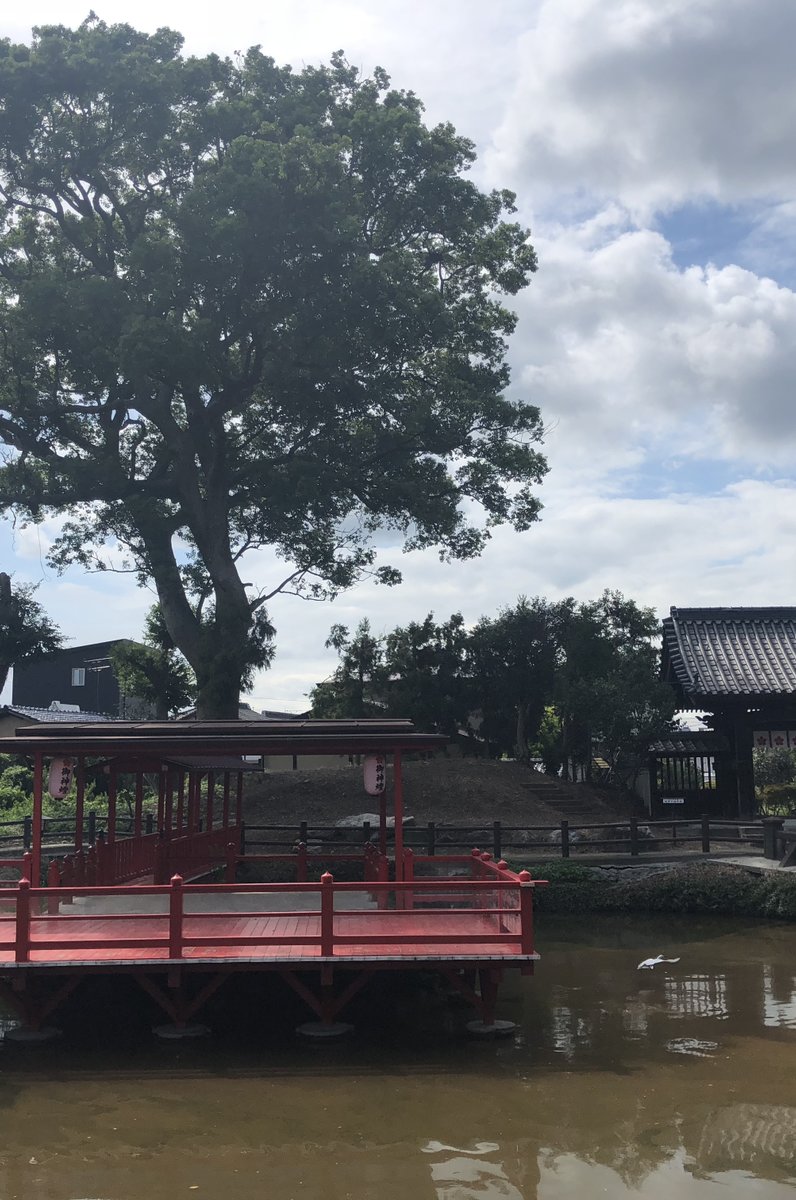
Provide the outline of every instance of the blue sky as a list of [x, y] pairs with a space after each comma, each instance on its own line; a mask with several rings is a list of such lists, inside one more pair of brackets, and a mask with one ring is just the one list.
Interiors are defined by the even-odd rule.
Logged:
[[[531, 286], [515, 301], [520, 320], [510, 349], [515, 394], [531, 397], [543, 410], [551, 470], [542, 490], [543, 522], [523, 535], [499, 528], [481, 560], [441, 567], [435, 554], [382, 554], [405, 569], [406, 583], [389, 591], [362, 584], [330, 606], [279, 598], [270, 606], [280, 646], [272, 670], [256, 680], [254, 706], [301, 709], [308, 689], [334, 666], [323, 644], [332, 621], [352, 624], [366, 615], [379, 630], [433, 611], [441, 618], [458, 609], [472, 621], [525, 593], [590, 598], [613, 586], [665, 613], [672, 604], [792, 603], [796, 538], [796, 292], [796, 93], [791, 60], [796, 38], [796, 5], [787, 0], [467, 0], [276, 0], [259, 7], [231, 0], [219, 24], [216, 7], [179, 0], [110, 0], [96, 6], [101, 17], [151, 29], [166, 23], [185, 33], [189, 51], [231, 53], [256, 42], [280, 61], [318, 62], [340, 47], [366, 72], [379, 64], [425, 100], [429, 122], [448, 119], [477, 142], [479, 183], [516, 190], [521, 219], [532, 227], [541, 267]], [[40, 598], [74, 643], [138, 634], [151, 597], [123, 577], [91, 578], [75, 568], [59, 579], [44, 561], [53, 527], [19, 531], [0, 525], [0, 562], [21, 581], [40, 582]], [[0, 16], [0, 34], [23, 40], [34, 23], [77, 23], [86, 15], [83, 0], [32, 0], [22, 16]], [[265, 586], [278, 567], [266, 552], [252, 556], [248, 577]]]

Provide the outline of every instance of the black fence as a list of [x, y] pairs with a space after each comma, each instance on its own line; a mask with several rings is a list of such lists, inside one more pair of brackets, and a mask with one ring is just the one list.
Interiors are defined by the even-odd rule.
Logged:
[[[693, 850], [705, 854], [737, 849], [748, 853], [763, 852], [765, 823], [718, 819], [705, 815], [698, 819], [648, 821], [635, 817], [623, 822], [579, 824], [563, 820], [555, 825], [521, 826], [507, 825], [498, 820], [490, 823], [455, 826], [434, 822], [419, 826], [404, 826], [404, 846], [421, 854], [432, 856], [468, 853], [475, 847], [490, 850], [496, 859], [515, 858], [527, 852], [565, 858], [589, 855], [638, 856], [668, 849]], [[343, 850], [360, 847], [379, 838], [379, 828], [367, 822], [355, 827], [323, 826], [303, 822], [287, 825], [241, 825], [240, 853], [290, 853], [301, 843]], [[30, 849], [32, 838], [31, 817], [0, 823], [0, 858], [16, 849]], [[75, 845], [74, 818], [44, 818], [43, 841], [46, 846]], [[90, 810], [83, 825], [83, 844], [89, 846], [106, 834], [105, 819]], [[132, 835], [133, 819], [117, 818], [116, 836]], [[154, 833], [154, 814], [145, 813], [143, 832]]]
[[[27, 816], [20, 820], [0, 822], [0, 855], [3, 847], [30, 849], [32, 844], [32, 818]], [[61, 818], [45, 817], [42, 822], [42, 843], [75, 845], [77, 831], [74, 816]], [[94, 845], [98, 837], [105, 837], [107, 829], [107, 819], [92, 810], [87, 813], [83, 825], [83, 845]], [[133, 818], [116, 816], [116, 832], [118, 836], [132, 835], [134, 827]], [[150, 812], [143, 814], [142, 829], [147, 835], [155, 831], [155, 815]]]
[[[743, 847], [749, 853], [762, 852], [764, 842], [763, 825], [759, 822], [720, 820], [705, 815], [697, 820], [646, 821], [638, 818], [599, 824], [577, 824], [564, 820], [555, 825], [535, 826], [515, 826], [496, 821], [486, 824], [458, 826], [432, 822], [422, 826], [404, 826], [403, 845], [426, 856], [468, 853], [475, 847], [490, 850], [495, 858], [516, 857], [527, 851], [544, 852], [551, 857], [568, 857], [592, 854], [628, 855], [634, 857], [668, 848], [693, 849], [704, 854]], [[288, 852], [299, 843], [350, 848], [378, 839], [380, 829], [366, 822], [360, 827], [321, 826], [302, 822], [297, 825], [242, 825], [241, 830], [241, 853]]]

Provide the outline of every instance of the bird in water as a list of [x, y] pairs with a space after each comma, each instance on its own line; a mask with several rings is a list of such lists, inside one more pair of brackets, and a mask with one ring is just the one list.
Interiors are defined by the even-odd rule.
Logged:
[[674, 958], [666, 958], [659, 954], [657, 957], [652, 958], [648, 958], [639, 963], [637, 969], [652, 969], [659, 964], [668, 963], [676, 963], [680, 961], [680, 957]]

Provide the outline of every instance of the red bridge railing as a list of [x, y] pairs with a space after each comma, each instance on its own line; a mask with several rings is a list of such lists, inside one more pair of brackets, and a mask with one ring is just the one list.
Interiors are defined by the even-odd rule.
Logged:
[[[14, 962], [46, 961], [47, 951], [56, 951], [62, 963], [64, 951], [72, 951], [74, 963], [100, 949], [104, 959], [122, 964], [144, 958], [195, 959], [202, 947], [218, 962], [250, 956], [267, 949], [307, 947], [309, 959], [345, 957], [350, 946], [366, 957], [368, 946], [407, 948], [433, 959], [436, 947], [453, 945], [466, 957], [468, 947], [486, 948], [504, 958], [534, 956], [532, 898], [535, 882], [526, 871], [515, 875], [461, 881], [452, 893], [448, 880], [398, 883], [370, 880], [365, 883], [337, 882], [326, 872], [319, 882], [238, 885], [216, 884], [185, 884], [179, 875], [166, 885], [65, 888], [37, 888], [22, 880], [16, 888], [6, 890], [0, 903], [0, 962], [4, 953]], [[241, 911], [225, 907], [224, 899], [242, 894], [263, 897], [287, 892], [304, 900], [316, 896], [318, 906]], [[95, 903], [104, 896], [115, 900], [124, 895], [132, 898], [161, 897], [161, 912], [120, 911], [115, 904], [106, 913]], [[418, 914], [415, 910], [418, 892], [429, 902], [436, 888], [438, 901], [444, 907], [435, 926], [434, 913]], [[209, 910], [186, 911], [186, 898], [213, 896], [220, 902]], [[60, 912], [61, 904], [69, 906], [76, 898], [94, 901], [87, 911]], [[308, 919], [301, 934], [294, 932], [297, 910]], [[362, 894], [364, 903], [358, 907], [340, 899]], [[226, 918], [227, 932], [219, 932], [219, 918]], [[268, 918], [268, 933], [262, 933], [262, 918]], [[450, 927], [451, 910], [461, 918]], [[252, 920], [260, 924], [260, 932], [250, 930]], [[381, 897], [372, 908], [373, 896]]]

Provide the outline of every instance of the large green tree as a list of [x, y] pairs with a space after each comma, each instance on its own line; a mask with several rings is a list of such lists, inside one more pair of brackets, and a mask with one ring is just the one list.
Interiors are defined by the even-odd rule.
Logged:
[[56, 651], [62, 644], [63, 638], [59, 629], [47, 616], [42, 606], [35, 598], [35, 587], [30, 585], [12, 586], [11, 576], [4, 572], [0, 572], [0, 692], [5, 685], [10, 669], [17, 663]]
[[[498, 298], [523, 288], [536, 266], [526, 229], [509, 220], [514, 198], [506, 191], [483, 193], [465, 176], [475, 151], [450, 125], [426, 127], [418, 98], [392, 88], [382, 70], [364, 79], [340, 57], [296, 73], [255, 49], [236, 59], [182, 57], [180, 35], [166, 29], [149, 35], [91, 18], [77, 29], [40, 27], [29, 46], [0, 42], [0, 439], [8, 449], [0, 471], [0, 503], [36, 520], [51, 511], [69, 517], [52, 556], [56, 563], [129, 569], [154, 583], [168, 633], [196, 672], [200, 716], [234, 716], [256, 616], [276, 592], [331, 596], [367, 571], [396, 583], [396, 569], [376, 566], [372, 538], [377, 528], [397, 530], [407, 548], [436, 546], [444, 556], [464, 559], [480, 552], [492, 524], [507, 521], [525, 530], [539, 513], [533, 489], [545, 472], [537, 408], [507, 396], [506, 342], [516, 320]], [[245, 554], [265, 547], [274, 573], [271, 585], [257, 591], [246, 583]]]

